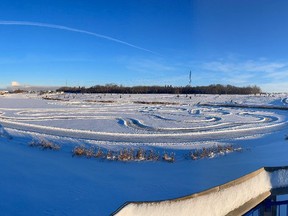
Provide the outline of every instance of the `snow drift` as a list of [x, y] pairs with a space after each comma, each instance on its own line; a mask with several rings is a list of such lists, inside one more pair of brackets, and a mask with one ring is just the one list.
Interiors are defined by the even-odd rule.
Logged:
[[12, 137], [4, 128], [0, 123], [0, 137], [3, 137], [8, 139], [12, 139]]

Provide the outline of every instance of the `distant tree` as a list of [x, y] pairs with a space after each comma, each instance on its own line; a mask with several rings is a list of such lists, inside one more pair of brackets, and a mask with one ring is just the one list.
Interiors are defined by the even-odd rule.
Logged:
[[205, 86], [199, 86], [193, 87], [189, 86], [179, 87], [174, 87], [170, 85], [164, 86], [140, 86], [126, 87], [121, 85], [119, 86], [115, 84], [108, 84], [104, 85], [96, 85], [88, 88], [82, 87], [62, 87], [57, 90], [58, 91], [70, 93], [109, 93], [132, 94], [258, 94], [262, 92], [260, 88], [256, 86], [241, 87], [237, 87], [230, 85], [225, 86], [220, 84]]

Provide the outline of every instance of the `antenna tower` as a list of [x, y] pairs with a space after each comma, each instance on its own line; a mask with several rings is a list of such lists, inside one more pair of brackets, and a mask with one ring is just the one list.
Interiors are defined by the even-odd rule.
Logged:
[[191, 87], [191, 80], [192, 82], [191, 77], [191, 71], [190, 69], [189, 78], [189, 84]]

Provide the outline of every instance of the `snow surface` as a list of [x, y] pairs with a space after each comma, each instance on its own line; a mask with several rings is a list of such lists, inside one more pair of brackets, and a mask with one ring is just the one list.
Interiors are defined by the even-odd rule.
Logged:
[[288, 185], [288, 170], [282, 169], [275, 172], [272, 172], [270, 175], [272, 188], [276, 188], [287, 187]]
[[215, 216], [219, 216], [227, 214], [238, 207], [239, 207], [251, 199], [257, 197], [257, 196], [270, 190], [271, 186], [268, 172], [263, 171], [260, 174], [240, 184], [226, 189], [221, 191], [185, 200], [175, 201], [167, 201], [159, 203], [130, 204], [117, 214], [117, 216], [130, 216], [134, 215], [141, 216], [147, 216], [145, 215], [156, 216], [192, 215]]
[[[286, 111], [257, 110], [241, 108], [218, 107], [203, 107], [198, 105], [198, 100], [206, 104], [213, 99], [213, 103], [224, 103], [223, 99], [235, 101], [239, 97], [243, 99], [243, 96], [210, 96], [204, 95], [201, 97], [197, 96], [189, 97], [175, 97], [175, 95], [152, 95], [133, 96], [105, 95], [58, 95], [49, 95], [49, 99], [58, 99], [54, 101], [52, 100], [43, 101], [38, 98], [26, 98], [14, 96], [2, 98], [5, 106], [0, 106], [1, 116], [0, 123], [5, 127], [59, 136], [66, 136], [76, 138], [117, 142], [136, 142], [143, 143], [160, 142], [173, 143], [176, 139], [178, 143], [191, 141], [191, 136], [193, 141], [217, 140], [231, 138], [239, 138], [260, 133], [266, 133], [272, 130], [277, 130], [287, 123], [287, 117], [283, 115]], [[258, 97], [254, 96], [255, 104], [262, 104], [265, 102], [267, 106], [272, 101], [264, 97]], [[252, 100], [250, 96], [246, 96], [244, 101], [249, 99]], [[13, 108], [7, 107], [9, 103]], [[139, 99], [140, 101], [148, 104], [139, 103]], [[14, 105], [19, 103], [19, 107]]]
[[[2, 215], [109, 215], [127, 201], [150, 201], [171, 199], [198, 192], [225, 183], [264, 166], [284, 166], [288, 164], [287, 155], [288, 146], [285, 137], [287, 131], [287, 111], [275, 109], [214, 107], [201, 106], [197, 103], [228, 104], [232, 103], [255, 105], [287, 107], [286, 99], [288, 95], [253, 96], [199, 95], [179, 95], [126, 95], [108, 94], [82, 95], [64, 94], [46, 95], [60, 100], [43, 100], [41, 95], [0, 95], [0, 123], [12, 139], [0, 135], [0, 162], [2, 166], [0, 182], [0, 207]], [[125, 147], [138, 147], [152, 149], [156, 151], [172, 151], [176, 153], [176, 162], [172, 164], [163, 162], [109, 162], [98, 159], [75, 158], [71, 157], [71, 150], [77, 145], [85, 144], [115, 150]], [[230, 144], [240, 146], [244, 149], [242, 153], [234, 153], [212, 159], [206, 159], [194, 161], [186, 159], [182, 156], [193, 149], [216, 145]], [[33, 140], [42, 138], [61, 145], [61, 150], [56, 152], [31, 148], [27, 145]]]
[[134, 215], [141, 216], [145, 216], [147, 215], [154, 216], [193, 215], [218, 216], [225, 215], [243, 205], [250, 200], [257, 197], [262, 194], [269, 191], [273, 188], [274, 189], [288, 186], [288, 170], [282, 169], [271, 173], [264, 171], [252, 178], [240, 184], [235, 185], [226, 189], [196, 197], [175, 201], [165, 201], [157, 203], [149, 202], [151, 203], [142, 203], [138, 204], [134, 203], [129, 204], [116, 214], [118, 216], [130, 216]]

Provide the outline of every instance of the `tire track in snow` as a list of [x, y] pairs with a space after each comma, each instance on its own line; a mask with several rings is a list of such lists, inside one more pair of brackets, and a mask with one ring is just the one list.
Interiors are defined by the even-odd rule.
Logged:
[[182, 142], [202, 140], [202, 141], [209, 140], [216, 140], [226, 138], [240, 137], [243, 132], [246, 136], [249, 135], [253, 135], [257, 131], [263, 132], [268, 131], [282, 127], [287, 123], [283, 122], [272, 125], [266, 125], [258, 127], [252, 128], [229, 129], [209, 131], [205, 130], [200, 132], [191, 132], [191, 131], [183, 133], [151, 133], [147, 134], [141, 133], [121, 133], [101, 132], [85, 130], [69, 129], [60, 128], [44, 126], [30, 124], [19, 122], [14, 122], [8, 121], [1, 119], [0, 123], [5, 127], [19, 130], [27, 133], [32, 132], [40, 133], [49, 135], [66, 137], [80, 139], [85, 139], [101, 141], [126, 142], [141, 142], [145, 143], [150, 142], [176, 142], [174, 141]]
[[[68, 109], [68, 113], [63, 109], [56, 110], [54, 109], [43, 109], [39, 110], [35, 109], [1, 109], [2, 115], [0, 119], [0, 123], [5, 127], [23, 131], [27, 133], [31, 132], [81, 139], [86, 139], [100, 141], [125, 142], [141, 142], [145, 143], [150, 142], [184, 142], [208, 140], [217, 140], [225, 138], [237, 138], [245, 136], [253, 135], [253, 133], [264, 133], [286, 125], [286, 121], [282, 121], [276, 114], [264, 114], [252, 112], [241, 109], [241, 111], [233, 109], [229, 110], [218, 108], [208, 108], [198, 109], [173, 107], [174, 106], [149, 107], [139, 110], [139, 106], [134, 106], [129, 109], [129, 113], [122, 114], [123, 107], [111, 108], [109, 111], [98, 107], [85, 110], [85, 108]], [[117, 124], [127, 128], [127, 132], [106, 132], [94, 131], [86, 129], [81, 130], [77, 129], [63, 128], [52, 126], [37, 125], [32, 123], [36, 121], [71, 120], [115, 120], [114, 124]], [[157, 126], [153, 124], [161, 121], [165, 126]], [[10, 112], [8, 116], [4, 115], [7, 110]], [[176, 117], [167, 119], [166, 115]], [[144, 117], [148, 118], [147, 124]], [[122, 115], [126, 117], [118, 117]], [[128, 106], [125, 106], [125, 111]]]

